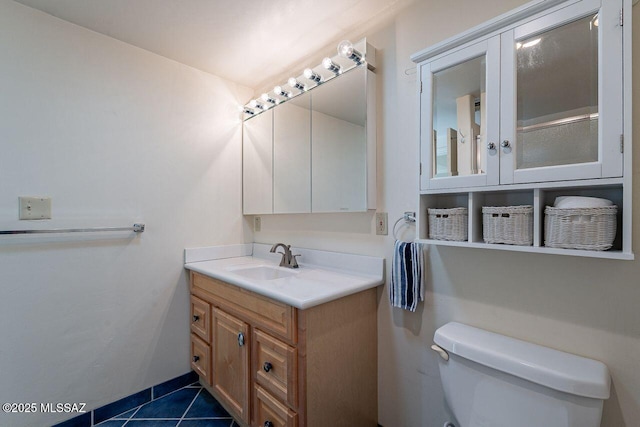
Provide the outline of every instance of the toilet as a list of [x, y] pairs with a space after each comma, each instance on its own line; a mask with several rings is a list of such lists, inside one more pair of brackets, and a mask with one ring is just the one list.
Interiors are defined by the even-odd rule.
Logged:
[[435, 332], [433, 350], [439, 354], [439, 370], [446, 400], [455, 418], [444, 425], [464, 427], [600, 427], [603, 403], [610, 395], [610, 378], [607, 367], [601, 362], [556, 350], [451, 321]]

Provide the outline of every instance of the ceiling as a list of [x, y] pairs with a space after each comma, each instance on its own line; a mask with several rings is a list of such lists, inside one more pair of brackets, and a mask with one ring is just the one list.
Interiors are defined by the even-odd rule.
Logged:
[[372, 21], [381, 19], [402, 4], [409, 4], [412, 0], [282, 0], [42, 0], [15, 0], [21, 3], [73, 23], [251, 88], [260, 88], [276, 76], [280, 76], [302, 59], [333, 43], [338, 43], [344, 35]]

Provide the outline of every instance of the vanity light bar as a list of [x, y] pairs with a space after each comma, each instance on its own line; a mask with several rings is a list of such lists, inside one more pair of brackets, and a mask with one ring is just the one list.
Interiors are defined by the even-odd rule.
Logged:
[[[252, 100], [246, 105], [242, 109], [245, 120], [260, 114], [271, 107], [287, 101], [308, 91], [327, 81], [337, 77], [347, 71], [359, 66], [366, 64], [371, 70], [375, 69], [371, 62], [375, 62], [375, 50], [366, 43], [366, 38], [356, 44], [362, 47], [364, 51], [370, 54], [369, 56], [354, 48], [354, 44], [346, 40], [341, 42], [337, 48], [338, 55], [324, 58], [320, 67], [310, 68], [305, 69], [302, 75], [298, 77], [290, 77], [287, 82], [288, 88], [284, 85], [278, 85], [274, 87], [273, 92], [265, 93], [258, 98]], [[300, 81], [301, 76], [314, 83], [310, 86]], [[327, 70], [333, 74], [328, 75], [321, 70]], [[353, 62], [344, 61], [346, 59]]]

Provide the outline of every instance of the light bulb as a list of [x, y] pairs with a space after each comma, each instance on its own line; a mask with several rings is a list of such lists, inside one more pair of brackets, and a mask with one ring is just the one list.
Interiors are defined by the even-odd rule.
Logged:
[[340, 42], [337, 48], [338, 54], [342, 57], [349, 59], [353, 61], [358, 65], [362, 65], [361, 64], [363, 60], [363, 54], [356, 50], [351, 42], [347, 40], [343, 40], [345, 41]]
[[248, 103], [249, 107], [253, 109], [258, 108], [265, 110], [268, 108], [268, 105], [263, 104], [265, 103], [260, 102], [256, 99], [253, 100]]
[[263, 93], [261, 96], [262, 100], [268, 103], [275, 104], [279, 103], [274, 98], [270, 97], [267, 93]]
[[340, 74], [341, 72], [341, 67], [333, 62], [330, 57], [325, 57], [322, 62], [323, 67], [332, 72], [336, 74]]
[[292, 77], [291, 76], [288, 80], [288, 84], [293, 88], [295, 88], [301, 91], [306, 91], [307, 89], [307, 87], [303, 84], [298, 82], [296, 78]]
[[289, 98], [292, 96], [291, 92], [284, 91], [281, 86], [275, 86], [274, 89], [274, 93], [279, 96], [283, 96], [287, 98]]
[[348, 58], [353, 54], [353, 49], [354, 51], [353, 45], [350, 41], [346, 40], [340, 42], [337, 49], [339, 55], [343, 57]]
[[309, 68], [306, 68], [303, 73], [305, 77], [306, 78], [315, 82], [319, 84], [320, 83], [322, 82], [322, 77]]

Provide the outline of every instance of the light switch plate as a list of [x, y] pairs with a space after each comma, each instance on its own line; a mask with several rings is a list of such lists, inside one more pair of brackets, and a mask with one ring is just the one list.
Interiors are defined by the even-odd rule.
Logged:
[[52, 218], [51, 209], [51, 205], [52, 201], [50, 197], [19, 197], [19, 220], [33, 220], [50, 219]]
[[254, 216], [254, 232], [260, 232], [261, 230], [261, 217], [259, 216]]

